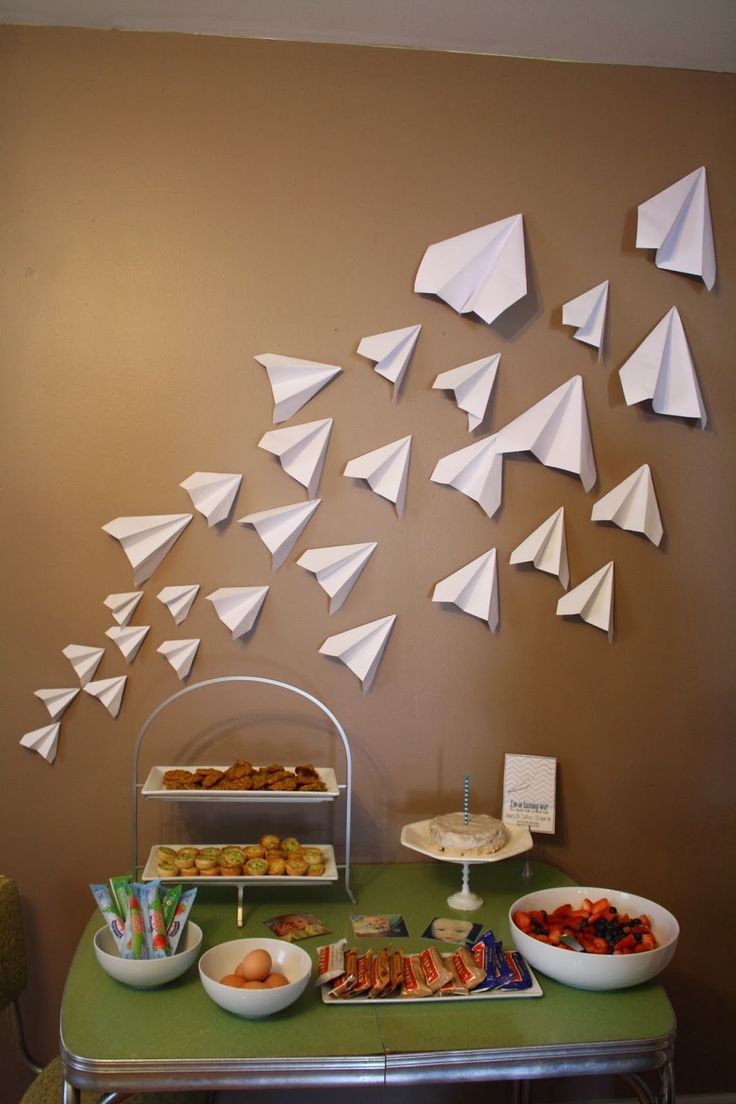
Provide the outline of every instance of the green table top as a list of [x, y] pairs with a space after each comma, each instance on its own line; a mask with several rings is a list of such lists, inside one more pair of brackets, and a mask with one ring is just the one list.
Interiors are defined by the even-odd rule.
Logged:
[[[232, 1086], [226, 1071], [261, 1069], [261, 1084], [284, 1084], [278, 1068], [302, 1069], [301, 1084], [329, 1081], [328, 1069], [361, 1069], [383, 1082], [394, 1059], [409, 1066], [431, 1065], [432, 1055], [466, 1055], [481, 1051], [485, 1064], [513, 1053], [571, 1056], [650, 1054], [650, 1067], [661, 1063], [651, 1055], [674, 1036], [674, 1015], [662, 985], [656, 981], [628, 990], [604, 993], [578, 991], [538, 975], [545, 995], [541, 998], [423, 1003], [323, 1004], [320, 992], [312, 984], [293, 1006], [271, 1018], [259, 1021], [242, 1020], [217, 1007], [203, 991], [195, 964], [183, 977], [158, 990], [136, 991], [113, 980], [97, 965], [92, 946], [92, 935], [103, 923], [96, 911], [82, 936], [67, 979], [61, 1015], [62, 1055], [70, 1082], [85, 1087], [174, 1087], [183, 1068], [195, 1075], [188, 1083]], [[316, 946], [344, 937], [354, 943], [351, 914], [401, 913], [406, 918], [410, 938], [395, 941], [405, 951], [418, 951], [428, 944], [421, 936], [432, 917], [452, 915], [446, 897], [460, 888], [461, 867], [455, 863], [413, 863], [353, 866], [350, 876], [358, 905], [347, 900], [343, 882], [311, 886], [246, 886], [244, 928], [236, 927], [236, 891], [231, 887], [201, 886], [191, 916], [204, 931], [203, 951], [218, 943], [247, 936], [272, 936], [263, 921], [285, 912], [314, 912], [332, 931], [300, 943], [315, 959]], [[485, 900], [478, 912], [459, 914], [489, 927], [509, 946], [508, 908], [515, 899], [532, 890], [572, 882], [547, 864], [534, 862], [531, 878], [522, 878], [522, 860], [471, 866], [470, 887]], [[357, 940], [359, 947], [379, 949], [386, 942], [382, 938]]]

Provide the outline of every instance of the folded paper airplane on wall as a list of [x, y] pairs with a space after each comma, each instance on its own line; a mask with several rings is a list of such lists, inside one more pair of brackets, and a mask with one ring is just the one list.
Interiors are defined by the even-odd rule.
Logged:
[[513, 564], [532, 563], [536, 569], [558, 576], [563, 588], [567, 590], [569, 583], [569, 575], [564, 516], [564, 507], [561, 507], [535, 530], [519, 545], [512, 551], [509, 562]]
[[433, 384], [434, 389], [450, 390], [454, 392], [455, 401], [460, 409], [468, 414], [468, 432], [477, 428], [483, 420], [495, 381], [501, 354], [495, 354], [447, 371], [437, 376]]
[[374, 371], [394, 384], [394, 394], [398, 394], [421, 330], [421, 324], [365, 337], [359, 343], [358, 354], [376, 362]]
[[22, 737], [19, 743], [40, 755], [50, 763], [54, 761], [57, 751], [58, 740], [60, 729], [60, 723], [59, 722], [28, 732]]
[[496, 631], [499, 621], [499, 606], [497, 560], [496, 550], [494, 547], [436, 584], [431, 601], [451, 603], [464, 612], [487, 622], [491, 631]]
[[209, 527], [224, 521], [230, 513], [242, 481], [242, 475], [230, 473], [196, 472], [179, 484], [188, 492], [194, 506], [206, 519]]
[[258, 446], [278, 457], [284, 471], [306, 488], [311, 499], [316, 494], [320, 481], [333, 422], [332, 417], [295, 426], [267, 432], [260, 440]]
[[99, 700], [106, 708], [113, 718], [118, 717], [128, 676], [120, 676], [87, 683], [84, 687], [84, 691]]
[[104, 633], [117, 645], [128, 664], [133, 662], [151, 626], [112, 626]]
[[342, 367], [338, 366], [275, 354], [266, 353], [256, 356], [255, 360], [266, 368], [274, 400], [273, 424], [289, 420], [296, 413], [316, 394], [337, 375], [342, 372]]
[[658, 546], [663, 536], [663, 528], [651, 472], [649, 464], [644, 464], [607, 494], [593, 505], [591, 519], [595, 521], [609, 521], [626, 530], [645, 534], [651, 542]]
[[167, 607], [176, 624], [181, 624], [187, 617], [195, 600], [200, 588], [199, 584], [190, 585], [170, 586], [165, 587], [157, 594], [157, 598]]
[[679, 311], [674, 306], [655, 327], [619, 370], [619, 374], [627, 406], [650, 399], [654, 411], [659, 414], [698, 419], [702, 429], [707, 425], [707, 417], [695, 369]]
[[105, 648], [71, 644], [63, 649], [63, 654], [71, 663], [80, 681], [83, 688], [93, 677], [105, 652]]
[[339, 659], [361, 680], [364, 691], [368, 689], [373, 681], [379, 666], [397, 615], [391, 615], [327, 638], [319, 649], [319, 653]]
[[660, 268], [701, 277], [709, 290], [713, 288], [716, 277], [716, 261], [705, 166], [694, 171], [638, 206], [636, 248], [656, 249], [655, 264]]
[[118, 625], [125, 626], [128, 624], [143, 595], [143, 591], [136, 591], [127, 593], [111, 594], [104, 600], [104, 605], [110, 609], [115, 620]]
[[59, 689], [43, 689], [34, 691], [34, 695], [40, 699], [46, 706], [52, 721], [57, 721], [63, 714], [69, 705], [79, 693], [79, 688], [63, 688]]
[[307, 550], [297, 561], [298, 565], [315, 575], [318, 583], [331, 599], [329, 611], [330, 615], [341, 608], [376, 547], [378, 542], [318, 548]]
[[212, 603], [219, 618], [232, 632], [232, 639], [238, 639], [252, 629], [269, 589], [268, 585], [258, 587], [244, 587], [220, 588], [205, 598]]
[[317, 499], [254, 513], [239, 519], [240, 523], [252, 526], [272, 554], [272, 567], [274, 571], [281, 566], [319, 505], [321, 500]]
[[492, 517], [500, 507], [502, 499], [503, 458], [496, 446], [496, 436], [493, 435], [444, 457], [438, 461], [430, 477], [433, 482], [451, 486], [479, 504], [488, 517]]
[[180, 680], [184, 680], [190, 672], [200, 643], [198, 639], [165, 640], [156, 651], [165, 657], [178, 676]]
[[611, 561], [568, 593], [558, 600], [556, 615], [577, 615], [587, 623], [606, 631], [610, 641], [613, 636], [613, 613], [614, 563]]
[[178, 514], [174, 515], [159, 515], [120, 517], [103, 526], [103, 530], [119, 541], [134, 570], [134, 585], [140, 585], [150, 577], [192, 519], [193, 514]]
[[398, 515], [401, 516], [405, 503], [411, 452], [412, 436], [410, 435], [349, 461], [344, 471], [343, 476], [364, 479], [375, 493], [394, 503]]
[[603, 341], [606, 317], [609, 286], [609, 282], [605, 281], [563, 305], [562, 312], [562, 324], [578, 327], [574, 335], [575, 339], [600, 349]]

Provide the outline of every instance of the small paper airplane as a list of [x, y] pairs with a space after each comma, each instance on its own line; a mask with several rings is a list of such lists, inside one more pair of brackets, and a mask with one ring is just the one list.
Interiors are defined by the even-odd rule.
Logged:
[[564, 514], [564, 507], [561, 507], [535, 530], [511, 553], [509, 564], [532, 563], [536, 569], [558, 576], [563, 588], [567, 590], [569, 583], [569, 570], [567, 554]]
[[394, 384], [394, 395], [398, 394], [421, 330], [421, 324], [413, 326], [365, 337], [360, 342], [357, 350], [358, 354], [376, 362], [374, 371]]
[[607, 632], [610, 641], [613, 636], [613, 595], [614, 563], [611, 561], [580, 584], [559, 599], [556, 611], [557, 615], [577, 615], [586, 622]]
[[239, 519], [240, 523], [252, 526], [272, 554], [272, 569], [276, 570], [281, 566], [322, 500], [315, 499], [251, 514]]
[[317, 393], [343, 370], [339, 366], [267, 353], [256, 356], [255, 360], [266, 368], [275, 403], [273, 418], [274, 425], [288, 420], [295, 414]]
[[63, 654], [71, 663], [80, 681], [83, 688], [93, 677], [105, 652], [105, 648], [71, 644], [63, 649]]
[[297, 561], [298, 565], [315, 575], [318, 583], [331, 599], [329, 613], [334, 613], [343, 605], [376, 547], [377, 541], [358, 544], [326, 547], [307, 550]]
[[438, 461], [430, 478], [434, 482], [451, 486], [479, 504], [488, 517], [492, 517], [500, 507], [502, 499], [503, 458], [496, 447], [496, 436], [493, 435], [444, 457]]
[[397, 615], [391, 615], [327, 638], [319, 649], [319, 653], [339, 659], [361, 680], [364, 691], [368, 690], [374, 680]]
[[365, 479], [375, 493], [391, 502], [395, 505], [398, 516], [402, 515], [405, 503], [411, 452], [412, 436], [410, 435], [349, 461], [343, 473], [347, 477]]
[[653, 411], [660, 414], [698, 419], [702, 429], [707, 425], [707, 417], [695, 369], [679, 311], [674, 306], [655, 327], [619, 370], [620, 377], [627, 406], [651, 399]]
[[52, 764], [56, 756], [60, 726], [58, 722], [29, 732], [22, 737], [19, 743], [40, 755]]
[[143, 591], [136, 591], [127, 593], [111, 594], [105, 599], [104, 605], [110, 609], [115, 620], [118, 625], [125, 626], [128, 624], [143, 595]]
[[174, 515], [161, 515], [120, 517], [103, 526], [103, 530], [119, 541], [134, 570], [134, 585], [140, 585], [150, 577], [192, 519], [193, 514], [178, 514]]
[[526, 264], [522, 213], [512, 216], [431, 245], [426, 250], [415, 279], [414, 292], [435, 294], [460, 313], [474, 312], [489, 324], [514, 303], [527, 294]]
[[433, 384], [434, 389], [450, 390], [454, 392], [455, 400], [459, 408], [468, 414], [468, 432], [477, 428], [483, 420], [496, 378], [500, 358], [500, 354], [495, 354], [444, 372], [437, 376]]
[[34, 695], [40, 699], [46, 706], [52, 721], [57, 721], [63, 714], [69, 705], [79, 693], [79, 688], [65, 689], [43, 689], [35, 691]]
[[332, 417], [295, 426], [267, 432], [260, 440], [258, 446], [278, 457], [284, 471], [306, 488], [310, 498], [314, 498], [319, 485], [333, 422]]
[[133, 662], [151, 626], [113, 626], [104, 633], [117, 645], [128, 664]]
[[167, 607], [176, 624], [180, 624], [187, 618], [201, 586], [197, 585], [168, 586], [164, 588], [157, 594], [157, 598]]
[[493, 548], [436, 584], [431, 601], [452, 603], [464, 612], [487, 622], [491, 631], [495, 632], [499, 622], [499, 599], [496, 549]]
[[700, 276], [709, 290], [713, 288], [716, 277], [716, 261], [705, 166], [701, 167], [638, 206], [638, 215], [636, 248], [656, 249], [655, 264], [660, 268]]
[[121, 676], [90, 682], [84, 686], [85, 692], [98, 699], [107, 709], [113, 718], [117, 717], [121, 707], [127, 676]]
[[498, 432], [496, 436], [496, 449], [502, 453], [529, 451], [543, 464], [579, 475], [586, 491], [590, 490], [596, 481], [596, 468], [592, 449], [582, 377], [577, 375], [556, 389]]
[[242, 475], [230, 473], [196, 472], [179, 484], [187, 491], [195, 508], [206, 518], [209, 528], [228, 518], [242, 481]]
[[603, 343], [609, 286], [609, 281], [605, 281], [563, 305], [562, 312], [563, 325], [576, 326], [575, 339], [600, 349]]
[[205, 597], [212, 602], [219, 618], [232, 632], [232, 639], [238, 639], [252, 629], [269, 589], [268, 585], [258, 587], [244, 587], [222, 588]]
[[663, 536], [663, 528], [650, 468], [648, 464], [644, 464], [597, 502], [593, 506], [591, 521], [612, 521], [622, 529], [645, 534], [651, 542], [658, 546]]
[[164, 656], [182, 681], [189, 675], [200, 643], [200, 639], [165, 640], [156, 651]]

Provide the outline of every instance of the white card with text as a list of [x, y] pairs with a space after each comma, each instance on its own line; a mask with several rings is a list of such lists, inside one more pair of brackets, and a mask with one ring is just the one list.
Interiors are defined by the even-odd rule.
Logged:
[[526, 826], [532, 831], [553, 834], [555, 830], [556, 772], [557, 759], [550, 757], [506, 753], [505, 760], [502, 819], [505, 823]]

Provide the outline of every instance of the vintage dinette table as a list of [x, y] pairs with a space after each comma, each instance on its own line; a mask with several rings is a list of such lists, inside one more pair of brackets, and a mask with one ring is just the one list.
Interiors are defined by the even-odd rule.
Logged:
[[[631, 989], [601, 994], [569, 988], [539, 974], [543, 997], [523, 999], [446, 998], [442, 1003], [323, 1004], [320, 991], [311, 985], [295, 1004], [270, 1019], [242, 1020], [217, 1007], [203, 991], [195, 965], [181, 978], [157, 990], [130, 990], [104, 973], [95, 960], [91, 938], [103, 921], [96, 911], [83, 934], [68, 975], [61, 1010], [61, 1055], [65, 1073], [64, 1102], [76, 1104], [81, 1089], [124, 1092], [208, 1088], [212, 1089], [401, 1084], [528, 1079], [601, 1073], [654, 1074], [656, 1099], [674, 1100], [672, 1073], [675, 1021], [664, 987], [656, 980]], [[234, 888], [207, 885], [199, 891], [192, 915], [204, 931], [203, 949], [241, 936], [272, 935], [262, 921], [287, 912], [313, 912], [332, 929], [330, 936], [312, 937], [301, 944], [315, 957], [316, 946], [345, 936], [353, 942], [350, 914], [403, 913], [410, 936], [395, 943], [413, 951], [427, 944], [420, 935], [432, 917], [448, 915], [447, 895], [457, 889], [459, 866], [446, 863], [411, 863], [353, 866], [357, 907], [348, 902], [341, 882], [325, 886], [255, 886], [246, 893], [245, 927], [237, 929]], [[473, 888], [485, 898], [482, 909], [462, 915], [490, 927], [509, 947], [508, 908], [516, 898], [533, 889], [573, 883], [553, 867], [534, 861], [530, 876], [523, 877], [521, 860], [513, 860], [473, 867]], [[357, 941], [361, 948], [384, 946], [381, 937]]]

